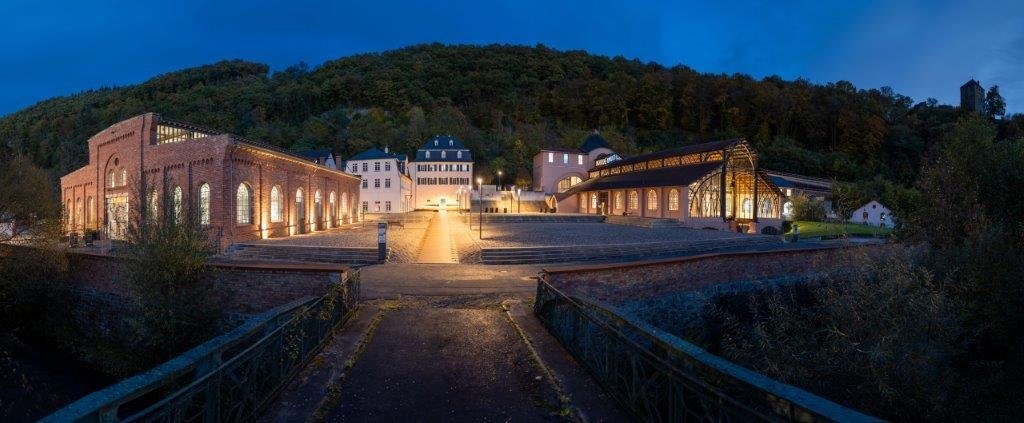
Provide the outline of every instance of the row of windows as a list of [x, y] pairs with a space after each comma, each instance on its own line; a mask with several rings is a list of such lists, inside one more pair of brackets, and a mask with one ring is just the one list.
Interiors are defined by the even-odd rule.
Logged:
[[[239, 184], [236, 190], [236, 224], [249, 224], [253, 222], [254, 208], [252, 188], [245, 182]], [[210, 214], [211, 189], [209, 183], [202, 183], [199, 188], [199, 196], [197, 204], [199, 223], [205, 225], [209, 225], [211, 221]], [[284, 221], [283, 205], [284, 197], [281, 188], [275, 185], [271, 188], [270, 199], [270, 221], [275, 223]], [[171, 198], [173, 217], [176, 223], [180, 221], [182, 214], [183, 195], [181, 187], [175, 186], [172, 190]], [[159, 198], [156, 191], [151, 191], [148, 198], [148, 216], [152, 219], [159, 215]], [[334, 220], [336, 216], [335, 212], [336, 196], [332, 190], [328, 199], [330, 220]], [[303, 211], [303, 194], [302, 189], [297, 189], [295, 196], [296, 208]], [[314, 198], [315, 210], [319, 213], [322, 202], [321, 191], [316, 191]], [[348, 198], [347, 193], [342, 193], [341, 200], [341, 210], [347, 210], [348, 204]]]
[[[373, 188], [381, 188], [381, 179], [377, 178], [374, 179]], [[391, 178], [384, 178], [384, 188], [391, 188]], [[369, 184], [368, 179], [362, 179], [362, 188], [368, 188]]]
[[[383, 211], [387, 212], [391, 212], [392, 208], [391, 201], [384, 201], [384, 207]], [[378, 212], [382, 211], [381, 208], [381, 201], [374, 201], [374, 212]], [[366, 201], [362, 201], [362, 212], [369, 212], [369, 203]]]
[[[670, 189], [667, 194], [668, 200], [667, 206], [669, 211], [678, 211], [680, 206], [679, 189]], [[652, 189], [647, 191], [647, 210], [654, 211], [658, 210], [659, 206], [659, 196], [657, 190]], [[628, 210], [639, 210], [639, 196], [637, 191], [632, 190], [628, 192]], [[623, 209], [623, 192], [614, 192], [614, 209], [618, 210]], [[591, 208], [596, 210], [599, 206], [597, 193], [591, 193]]]
[[[570, 153], [562, 153], [562, 164], [569, 164], [570, 160]], [[584, 155], [580, 154], [574, 154], [576, 157], [576, 161], [578, 165], [584, 165]], [[554, 163], [555, 157], [555, 152], [548, 152], [548, 158], [547, 163]]]
[[[440, 153], [440, 158], [444, 159], [447, 158], [447, 151], [445, 150], [441, 150]], [[463, 158], [463, 150], [459, 150], [457, 151], [456, 152], [457, 156], [455, 157], [460, 159]], [[429, 159], [430, 157], [431, 159], [431, 151], [426, 149], [425, 154], [425, 158]]]
[[[381, 162], [373, 162], [373, 172], [381, 172]], [[350, 167], [352, 173], [359, 173], [359, 164], [352, 164]], [[369, 166], [369, 162], [364, 162], [361, 164], [362, 172], [368, 172]], [[391, 171], [391, 162], [387, 161], [389, 162], [384, 162], [384, 171], [387, 172]]]
[[426, 165], [418, 165], [417, 170], [422, 172], [425, 171], [470, 171], [470, 164], [428, 164]]
[[417, 178], [417, 185], [470, 185], [470, 178], [424, 178], [420, 177], [422, 178]]
[[114, 170], [109, 170], [107, 174], [106, 185], [110, 188], [118, 187], [122, 187], [127, 185], [127, 173], [125, 168], [121, 168], [119, 172], [115, 172]]

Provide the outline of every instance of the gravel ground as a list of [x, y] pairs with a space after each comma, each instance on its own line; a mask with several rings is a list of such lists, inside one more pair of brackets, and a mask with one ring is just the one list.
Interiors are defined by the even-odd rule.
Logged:
[[[484, 241], [478, 241], [482, 248], [585, 245], [624, 244], [671, 241], [689, 241], [737, 237], [742, 235], [733, 232], [684, 228], [663, 228], [653, 229], [603, 223], [533, 223], [489, 224], [485, 222], [483, 230]], [[475, 241], [478, 236], [477, 229], [472, 229], [471, 235]]]

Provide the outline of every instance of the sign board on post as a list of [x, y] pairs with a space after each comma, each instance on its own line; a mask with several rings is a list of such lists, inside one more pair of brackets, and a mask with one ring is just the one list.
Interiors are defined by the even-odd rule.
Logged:
[[378, 240], [378, 260], [381, 264], [386, 261], [387, 249], [387, 222], [379, 222], [377, 226]]

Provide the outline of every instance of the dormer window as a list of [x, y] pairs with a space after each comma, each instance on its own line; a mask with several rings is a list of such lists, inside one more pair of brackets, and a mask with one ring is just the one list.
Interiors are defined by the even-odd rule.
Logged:
[[[425, 151], [425, 158], [429, 159], [430, 157], [430, 151]], [[435, 143], [436, 145], [436, 140]]]
[[438, 142], [436, 139], [434, 142], [434, 146], [438, 146]]
[[457, 152], [457, 158], [461, 159], [462, 157], [462, 151], [460, 150], [458, 151]]
[[449, 140], [449, 146], [453, 146], [453, 140]]
[[442, 159], [446, 158], [446, 151], [443, 151], [442, 149], [441, 153], [441, 157]]

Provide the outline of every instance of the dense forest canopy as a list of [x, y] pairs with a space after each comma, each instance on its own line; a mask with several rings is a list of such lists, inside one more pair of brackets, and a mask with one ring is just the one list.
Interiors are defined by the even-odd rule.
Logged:
[[[744, 136], [758, 148], [765, 168], [852, 181], [865, 181], [870, 189], [892, 189], [887, 186], [910, 186], [930, 146], [952, 127], [961, 111], [930, 100], [916, 104], [889, 88], [861, 90], [844, 81], [821, 85], [802, 80], [699, 73], [685, 66], [667, 67], [654, 63], [592, 55], [582, 51], [558, 51], [542, 46], [449, 46], [431, 43], [380, 53], [351, 56], [311, 68], [303, 63], [271, 74], [267, 65], [240, 61], [228, 61], [161, 75], [138, 85], [95, 90], [48, 100], [0, 119], [0, 147], [22, 153], [54, 174], [63, 174], [87, 163], [86, 139], [113, 123], [148, 110], [291, 149], [328, 147], [344, 157], [374, 145], [387, 145], [399, 152], [411, 153], [429, 135], [448, 132], [462, 139], [475, 151], [481, 172], [502, 168], [525, 184], [530, 178], [531, 157], [543, 146], [577, 146], [590, 130], [599, 129], [616, 149], [627, 155], [726, 137]], [[999, 133], [1004, 139], [1024, 136], [1024, 117], [1017, 115], [1000, 120]]]

